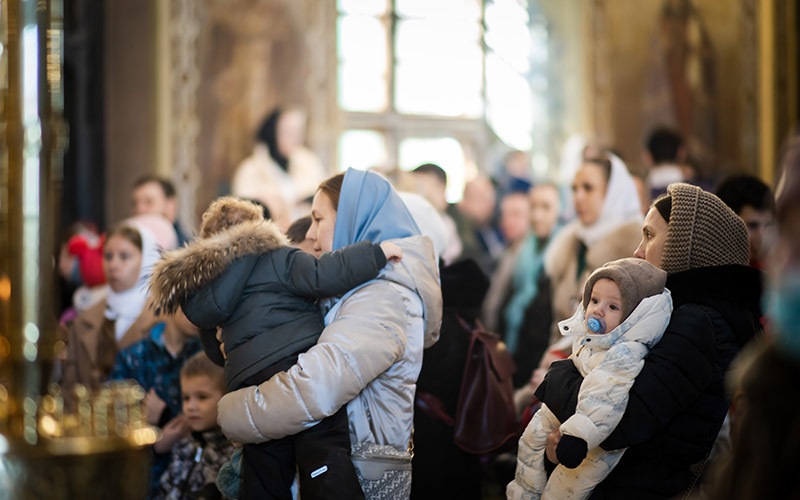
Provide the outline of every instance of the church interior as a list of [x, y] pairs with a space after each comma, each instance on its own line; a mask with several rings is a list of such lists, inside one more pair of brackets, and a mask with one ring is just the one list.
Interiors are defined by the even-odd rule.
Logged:
[[[668, 129], [680, 135], [684, 178], [710, 191], [729, 175], [751, 175], [774, 190], [781, 175], [780, 160], [800, 117], [799, 65], [800, 4], [791, 0], [0, 0], [0, 341], [0, 498], [91, 498], [145, 498], [151, 447], [161, 434], [143, 423], [141, 387], [124, 383], [66, 402], [53, 374], [68, 349], [63, 323], [54, 321], [72, 301], [73, 287], [56, 262], [77, 222], [98, 237], [135, 213], [133, 194], [143, 179], [167, 179], [173, 188], [172, 223], [189, 237], [199, 234], [207, 207], [220, 196], [234, 195], [259, 200], [284, 230], [294, 218], [308, 214], [318, 182], [348, 169], [373, 170], [416, 190], [434, 205], [457, 207], [476, 178], [490, 178], [498, 191], [519, 182], [527, 189], [545, 182], [568, 188], [577, 167], [569, 163], [594, 147], [620, 158], [639, 187], [647, 183], [654, 162], [647, 141], [655, 129]], [[298, 119], [295, 143], [309, 159], [306, 189], [296, 177], [291, 188], [306, 211], [275, 204], [237, 173], [258, 155], [269, 119], [276, 112]], [[435, 163], [447, 175], [441, 199], [410, 179], [415, 168]], [[504, 498], [504, 486], [483, 485], [483, 498]], [[653, 199], [645, 186], [639, 192], [643, 215]], [[483, 459], [484, 474], [493, 479], [501, 466]], [[286, 171], [287, 153], [277, 165]]]

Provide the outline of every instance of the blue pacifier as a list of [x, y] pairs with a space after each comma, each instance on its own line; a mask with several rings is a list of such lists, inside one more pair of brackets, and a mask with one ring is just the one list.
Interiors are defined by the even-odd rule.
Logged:
[[589, 317], [587, 321], [587, 327], [590, 332], [596, 334], [604, 334], [606, 329], [606, 325], [605, 321], [601, 318]]

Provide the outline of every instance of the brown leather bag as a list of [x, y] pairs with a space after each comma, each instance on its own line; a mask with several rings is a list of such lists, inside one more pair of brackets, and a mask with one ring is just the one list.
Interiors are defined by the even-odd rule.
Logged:
[[471, 339], [464, 370], [454, 422], [454, 443], [466, 452], [480, 454], [512, 448], [518, 436], [518, 423], [513, 400], [512, 376], [516, 369], [512, 356], [497, 334], [486, 331], [480, 321], [476, 319], [474, 327], [461, 318], [457, 317], [464, 331], [471, 335]]

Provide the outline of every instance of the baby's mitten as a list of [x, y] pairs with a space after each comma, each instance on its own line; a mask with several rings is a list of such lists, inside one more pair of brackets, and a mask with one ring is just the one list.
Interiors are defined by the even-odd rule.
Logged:
[[556, 454], [558, 459], [561, 464], [568, 468], [576, 468], [583, 460], [587, 454], [587, 443], [583, 439], [568, 435], [562, 435], [556, 449]]

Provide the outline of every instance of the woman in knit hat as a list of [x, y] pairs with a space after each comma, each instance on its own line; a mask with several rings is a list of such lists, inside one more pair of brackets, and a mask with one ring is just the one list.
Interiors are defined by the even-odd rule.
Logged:
[[[614, 471], [596, 487], [591, 498], [670, 498], [687, 490], [693, 483], [690, 469], [694, 464], [705, 463], [731, 402], [724, 390], [724, 378], [731, 361], [743, 346], [761, 332], [760, 322], [761, 272], [748, 266], [749, 240], [744, 222], [717, 197], [695, 186], [679, 183], [668, 186], [667, 195], [655, 201], [644, 220], [642, 240], [634, 255], [667, 271], [666, 287], [672, 292], [674, 311], [662, 339], [651, 351], [631, 390], [629, 402], [621, 421], [600, 447], [607, 450], [629, 448]], [[548, 376], [548, 391], [560, 396], [553, 411], [560, 420], [568, 418], [574, 411], [581, 374], [566, 364], [554, 364]], [[558, 435], [551, 435], [547, 450], [554, 451]]]
[[[644, 364], [644, 358], [661, 337], [669, 321], [672, 305], [670, 291], [664, 288], [668, 274], [642, 259], [628, 258], [610, 262], [593, 272], [584, 286], [583, 301], [572, 317], [559, 323], [559, 329], [565, 337], [572, 337], [572, 354], [568, 360], [557, 362], [573, 364], [585, 378], [581, 384], [576, 413], [564, 421], [559, 420], [549, 408], [548, 403], [553, 395], [547, 391], [547, 381], [540, 385], [535, 395], [544, 403], [527, 427], [519, 442], [517, 476], [507, 487], [507, 499], [557, 496], [563, 500], [587, 498], [597, 484], [607, 476], [623, 456], [625, 449], [606, 451], [598, 446], [609, 435], [621, 418], [627, 404], [630, 388]], [[548, 434], [558, 427], [563, 434], [555, 451], [561, 463], [547, 478], [544, 453]]]

